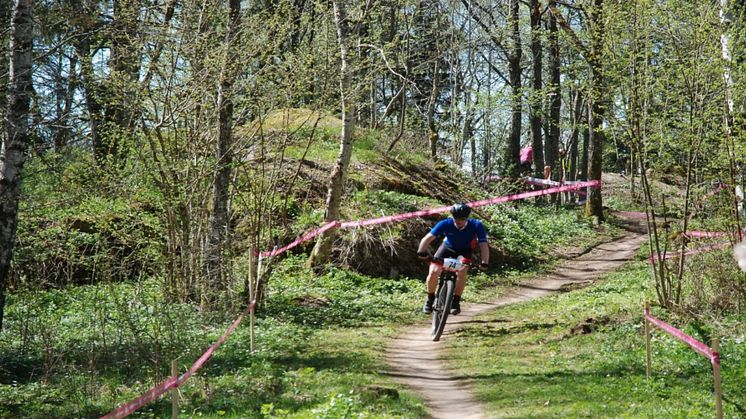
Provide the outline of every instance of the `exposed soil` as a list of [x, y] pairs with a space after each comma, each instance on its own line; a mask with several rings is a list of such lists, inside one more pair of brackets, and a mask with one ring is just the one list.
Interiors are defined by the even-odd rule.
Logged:
[[600, 245], [578, 257], [564, 261], [550, 274], [527, 281], [496, 300], [490, 302], [471, 304], [463, 303], [461, 315], [449, 317], [441, 342], [432, 342], [430, 326], [419, 325], [408, 329], [392, 341], [387, 348], [386, 357], [391, 369], [391, 375], [424, 398], [431, 418], [487, 418], [483, 408], [474, 396], [468, 379], [454, 374], [454, 370], [443, 359], [441, 349], [453, 335], [456, 330], [476, 316], [504, 305], [528, 300], [589, 285], [601, 275], [616, 269], [626, 262], [631, 260], [647, 237], [639, 222], [629, 221], [629, 229], [625, 234], [609, 242]]

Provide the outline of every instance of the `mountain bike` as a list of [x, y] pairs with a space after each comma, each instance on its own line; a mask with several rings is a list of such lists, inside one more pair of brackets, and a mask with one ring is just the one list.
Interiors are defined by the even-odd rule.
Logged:
[[440, 276], [435, 299], [433, 304], [432, 321], [432, 331], [433, 341], [438, 341], [443, 333], [448, 316], [450, 312], [451, 306], [453, 300], [458, 272], [469, 267], [463, 258], [459, 257], [459, 259], [447, 258], [442, 260], [443, 271]]

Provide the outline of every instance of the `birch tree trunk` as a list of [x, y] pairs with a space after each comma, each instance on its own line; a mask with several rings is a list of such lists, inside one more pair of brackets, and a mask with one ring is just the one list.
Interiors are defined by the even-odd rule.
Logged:
[[428, 102], [427, 113], [428, 138], [430, 149], [430, 157], [434, 162], [437, 158], [439, 136], [435, 122], [435, 111], [439, 94], [440, 81], [439, 76], [440, 69], [439, 64], [439, 60], [436, 59], [434, 64], [431, 95]]
[[11, 27], [10, 61], [8, 103], [6, 114], [6, 134], [0, 150], [0, 332], [4, 315], [5, 294], [8, 283], [13, 246], [15, 241], [17, 227], [21, 177], [28, 147], [31, 140], [28, 121], [30, 110], [30, 96], [32, 88], [33, 0], [16, 0], [14, 8]]
[[[7, 72], [9, 61], [9, 54], [7, 54], [10, 35], [8, 31], [5, 31], [0, 37], [0, 51], [4, 51], [0, 56], [0, 111], [4, 112], [7, 108], [8, 70]], [[3, 27], [10, 27], [12, 10], [10, 1], [6, 0], [2, 0], [0, 3], [0, 17]], [[5, 134], [4, 126], [0, 125], [3, 127], [0, 136], [0, 144]]]
[[213, 204], [209, 222], [207, 241], [205, 252], [206, 286], [202, 293], [202, 302], [205, 303], [205, 299], [212, 291], [222, 289], [225, 285], [222, 280], [224, 276], [223, 260], [229, 217], [229, 210], [228, 206], [230, 182], [232, 171], [232, 129], [234, 105], [232, 99], [232, 89], [236, 75], [235, 49], [239, 31], [240, 21], [240, 0], [229, 0], [229, 26], [225, 41], [225, 50], [223, 71], [218, 89], [218, 95], [217, 104], [219, 116], [219, 132], [215, 151], [216, 167], [213, 189]]
[[[734, 185], [740, 185], [743, 189], [743, 176], [737, 171], [737, 159], [735, 153], [733, 125], [735, 120], [734, 116], [733, 81], [731, 74], [732, 61], [731, 46], [731, 38], [730, 34], [733, 23], [733, 14], [730, 9], [729, 0], [720, 0], [720, 18], [723, 31], [721, 35], [721, 55], [723, 59], [723, 74], [725, 94], [725, 109], [726, 113], [724, 117], [725, 132], [728, 143], [731, 183]], [[733, 211], [735, 223], [735, 228], [738, 233], [738, 240], [743, 239], [742, 234], [742, 227], [741, 212], [739, 209], [739, 197], [734, 193], [733, 206]]]
[[542, 9], [539, 0], [531, 0], [530, 4], [531, 12], [531, 42], [532, 64], [532, 78], [533, 96], [530, 107], [530, 122], [532, 137], [531, 143], [535, 168], [533, 176], [540, 177], [544, 166], [544, 148], [542, 132], [542, 86], [543, 82], [542, 75], [542, 56], [543, 54], [541, 40], [541, 19]]
[[[602, 126], [605, 110], [602, 97], [604, 80], [602, 72], [602, 51], [604, 35], [603, 6], [603, 0], [595, 0], [590, 14], [591, 26], [591, 46], [588, 60], [591, 71], [591, 106], [589, 114], [589, 171], [588, 176], [590, 180], [601, 180], [602, 172], [602, 155], [605, 138], [604, 131]], [[597, 224], [604, 220], [601, 187], [588, 188], [588, 199], [586, 205], [586, 215], [591, 217]]]
[[[336, 0], [333, 4], [338, 41], [340, 52], [340, 91], [343, 125], [341, 134], [338, 158], [330, 178], [327, 194], [324, 219], [325, 223], [339, 220], [342, 195], [344, 190], [344, 183], [352, 152], [352, 134], [354, 127], [354, 118], [352, 114], [355, 108], [354, 101], [355, 95], [353, 89], [352, 71], [348, 61], [348, 39], [350, 32], [350, 26], [346, 16], [345, 2]], [[333, 243], [337, 234], [335, 229], [329, 229], [320, 236], [307, 262], [307, 266], [316, 267], [329, 261]]]

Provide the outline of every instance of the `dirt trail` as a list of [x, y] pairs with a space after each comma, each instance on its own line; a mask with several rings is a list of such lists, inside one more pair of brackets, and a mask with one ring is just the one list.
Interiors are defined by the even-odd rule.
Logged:
[[645, 240], [646, 236], [638, 224], [630, 224], [630, 229], [621, 237], [598, 246], [578, 257], [563, 262], [550, 274], [526, 282], [510, 291], [504, 296], [492, 302], [476, 304], [463, 303], [461, 315], [449, 317], [441, 342], [432, 342], [430, 325], [412, 327], [394, 339], [388, 347], [386, 356], [391, 369], [392, 376], [422, 396], [426, 403], [432, 418], [487, 418], [481, 405], [474, 396], [467, 379], [454, 375], [454, 371], [443, 361], [440, 350], [457, 329], [477, 315], [504, 305], [528, 300], [554, 293], [565, 287], [581, 287], [589, 284], [603, 274], [614, 270], [632, 258]]

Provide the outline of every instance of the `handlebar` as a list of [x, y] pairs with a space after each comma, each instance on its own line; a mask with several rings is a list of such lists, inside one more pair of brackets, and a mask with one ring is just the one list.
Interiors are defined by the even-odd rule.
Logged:
[[[420, 254], [418, 251], [418, 256], [421, 260], [425, 260], [435, 264], [443, 266], [445, 270], [457, 272], [464, 269], [468, 269], [473, 264], [471, 259], [460, 256], [456, 259], [452, 258], [438, 258], [431, 256], [428, 254]], [[486, 271], [488, 265], [483, 263], [478, 266], [481, 271]]]
[[468, 269], [471, 263], [471, 259], [459, 257], [459, 259], [451, 258], [444, 258], [428, 257], [429, 261], [438, 265], [442, 266], [444, 270], [455, 272], [458, 272], [465, 269]]

